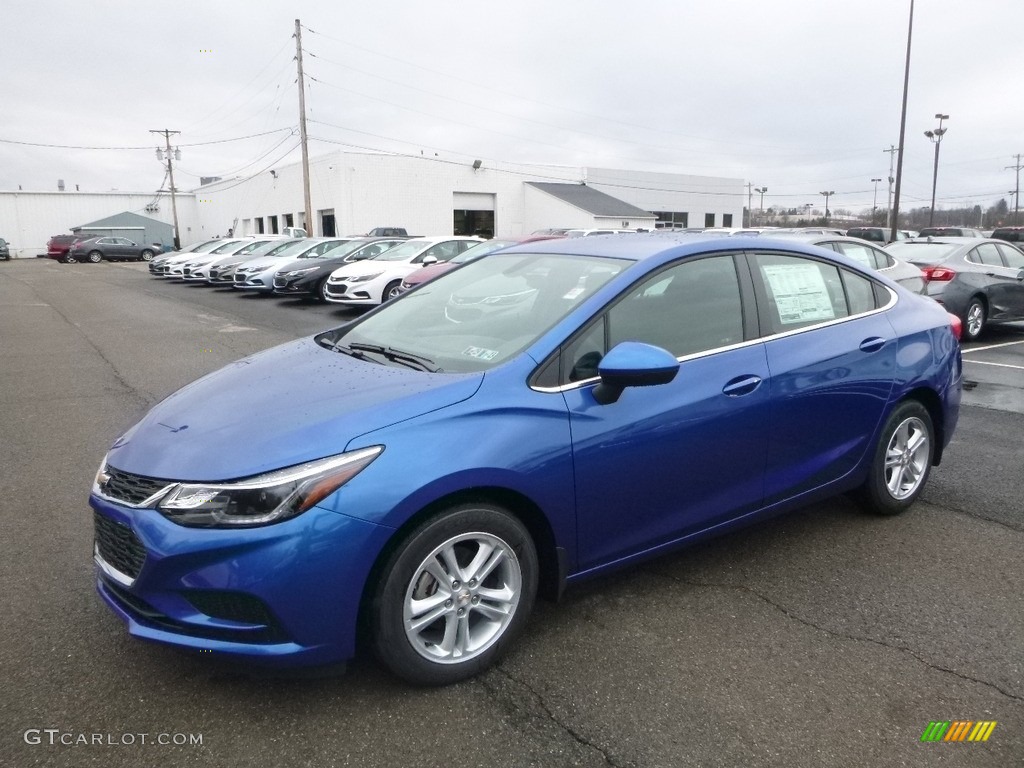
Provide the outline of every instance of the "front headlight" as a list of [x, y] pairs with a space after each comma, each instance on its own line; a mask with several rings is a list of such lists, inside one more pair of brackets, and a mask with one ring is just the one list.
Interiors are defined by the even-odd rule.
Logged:
[[348, 282], [353, 283], [359, 283], [369, 281], [377, 278], [381, 276], [383, 272], [378, 273], [349, 277], [347, 279]]
[[173, 486], [156, 507], [167, 518], [180, 525], [191, 527], [231, 528], [259, 526], [284, 521], [307, 510], [339, 488], [368, 466], [384, 450], [382, 445], [359, 450], [278, 470], [254, 477], [229, 483], [183, 483]]
[[[320, 268], [318, 267], [312, 267], [308, 268], [304, 268], [304, 269], [289, 271], [282, 276], [293, 277], [300, 276], [306, 274], [316, 271]], [[281, 275], [280, 271], [277, 275]]]

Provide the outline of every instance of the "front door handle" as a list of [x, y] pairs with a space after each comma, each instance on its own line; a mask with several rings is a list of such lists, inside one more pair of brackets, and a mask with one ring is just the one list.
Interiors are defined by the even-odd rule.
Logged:
[[725, 395], [732, 397], [737, 397], [751, 393], [757, 389], [763, 379], [755, 375], [743, 375], [735, 378], [726, 383], [722, 390]]
[[870, 353], [877, 351], [885, 345], [886, 341], [885, 339], [878, 337], [872, 337], [862, 341], [859, 346], [860, 350]]

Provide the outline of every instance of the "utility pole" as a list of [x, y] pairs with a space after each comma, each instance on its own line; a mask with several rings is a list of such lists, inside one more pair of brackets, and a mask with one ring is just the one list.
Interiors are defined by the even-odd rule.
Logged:
[[1019, 182], [1020, 172], [1024, 167], [1021, 163], [1021, 154], [1015, 155], [1016, 163], [1014, 166], [1008, 166], [1004, 169], [1013, 169], [1016, 173], [1015, 191], [1013, 192], [1014, 198], [1014, 217], [1013, 219], [1014, 225], [1018, 225], [1019, 195]]
[[300, 20], [296, 18], [295, 23], [296, 54], [299, 96], [299, 120], [303, 178], [305, 228], [308, 236], [314, 235], [313, 228], [309, 175], [309, 165], [306, 120], [305, 97], [301, 36], [301, 25]]
[[[180, 134], [180, 131], [165, 130], [151, 130], [148, 132], [161, 134], [165, 137], [167, 166], [170, 187], [174, 232], [173, 236], [174, 248], [177, 252], [181, 246], [176, 205], [175, 187], [173, 173], [173, 164], [174, 154], [171, 149], [170, 138], [170, 134]], [[159, 158], [160, 150], [158, 147], [157, 152]], [[180, 157], [180, 149], [178, 152]]]
[[890, 149], [882, 151], [890, 154], [890, 166], [888, 180], [888, 193], [886, 219], [886, 228], [889, 229], [892, 227], [892, 205], [893, 189], [895, 153], [898, 151], [894, 145], [890, 145]]
[[745, 226], [751, 226], [751, 208], [752, 204], [753, 184], [749, 182], [747, 183], [748, 193], [747, 220]]

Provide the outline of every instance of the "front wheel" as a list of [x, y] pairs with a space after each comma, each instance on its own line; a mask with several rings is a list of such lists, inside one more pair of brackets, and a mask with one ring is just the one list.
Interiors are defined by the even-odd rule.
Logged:
[[861, 499], [870, 510], [883, 515], [895, 515], [910, 507], [923, 490], [929, 474], [934, 452], [934, 430], [931, 418], [926, 408], [917, 401], [909, 400], [898, 405], [885, 424], [875, 451], [868, 477], [860, 491]]
[[400, 287], [402, 281], [396, 280], [388, 284], [383, 291], [383, 301], [385, 302], [395, 298], [401, 294]]
[[318, 285], [316, 291], [316, 298], [322, 303], [328, 303], [328, 278], [324, 278]]
[[411, 533], [385, 562], [377, 591], [370, 606], [373, 648], [382, 663], [401, 678], [419, 685], [444, 685], [468, 678], [489, 667], [524, 626], [534, 603], [538, 577], [538, 563], [535, 545], [523, 524], [505, 509], [487, 504], [462, 504], [426, 521]]
[[987, 316], [987, 311], [984, 303], [978, 296], [971, 299], [962, 319], [963, 333], [965, 340], [972, 341], [977, 340], [981, 335], [986, 326]]
[[102, 261], [102, 253], [98, 251], [93, 251], [88, 254], [87, 258], [90, 263], [98, 263]]

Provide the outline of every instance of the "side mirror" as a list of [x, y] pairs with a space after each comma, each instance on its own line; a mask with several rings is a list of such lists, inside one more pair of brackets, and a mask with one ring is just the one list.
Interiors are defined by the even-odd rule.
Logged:
[[670, 383], [675, 377], [679, 368], [679, 364], [675, 357], [665, 349], [640, 342], [622, 342], [614, 347], [601, 361], [598, 367], [598, 372], [601, 380], [593, 392], [595, 399], [599, 404], [606, 405], [617, 401], [625, 387], [652, 386]]
[[437, 257], [430, 255], [423, 257], [421, 264], [423, 266], [428, 266], [437, 263], [438, 261]]

